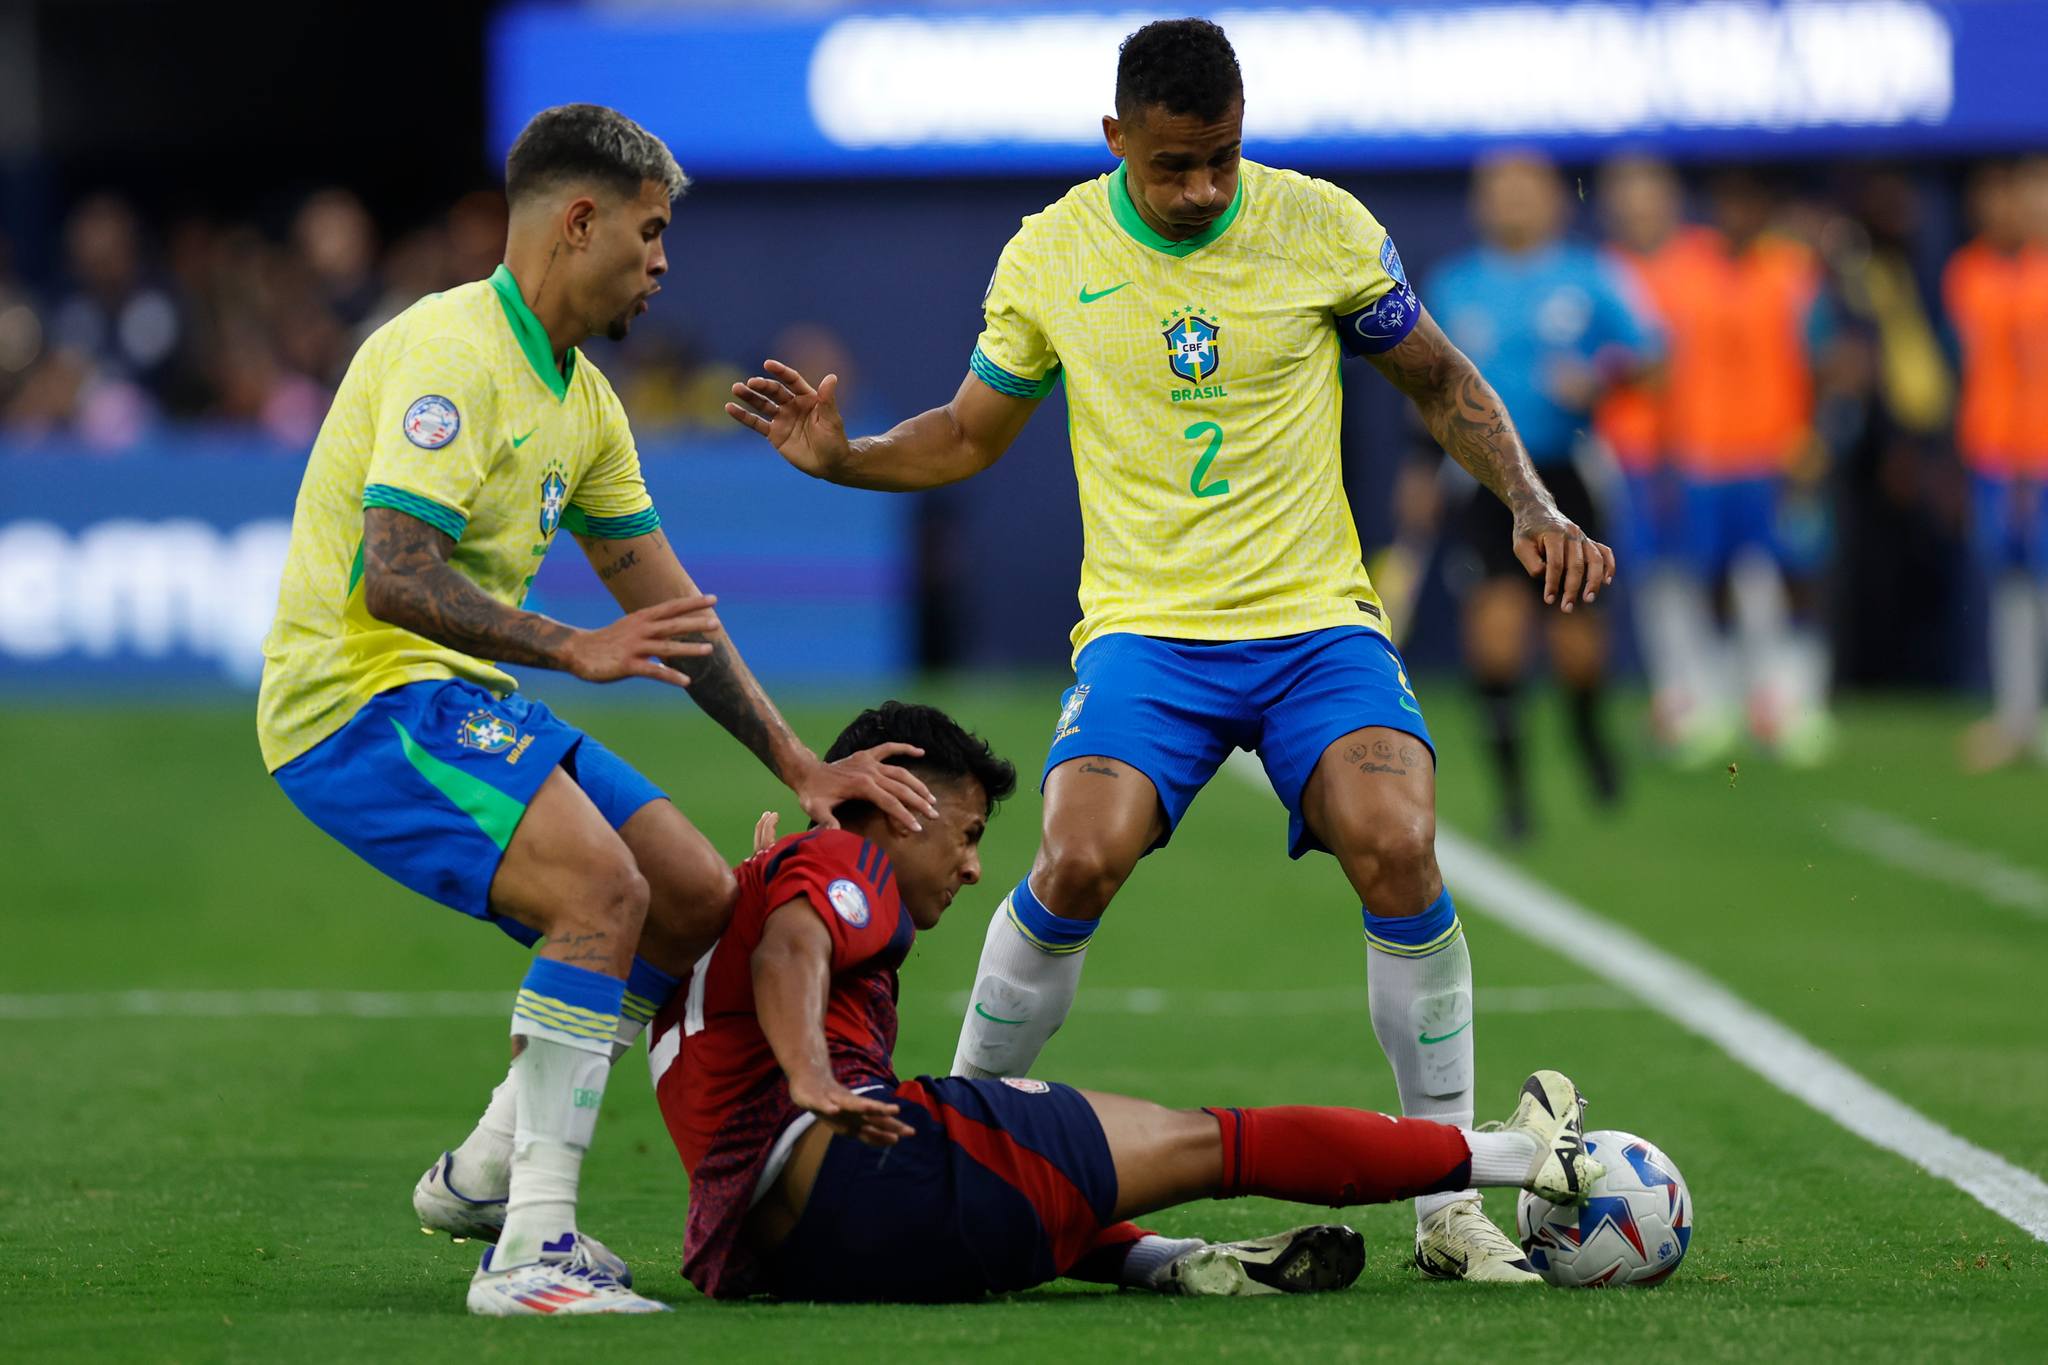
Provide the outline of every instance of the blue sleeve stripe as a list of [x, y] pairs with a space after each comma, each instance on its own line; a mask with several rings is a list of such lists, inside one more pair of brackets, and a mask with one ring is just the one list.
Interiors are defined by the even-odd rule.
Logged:
[[386, 485], [372, 484], [365, 487], [362, 500], [363, 509], [382, 507], [402, 512], [426, 523], [458, 542], [466, 529], [466, 518], [464, 514], [420, 494]]
[[1012, 373], [994, 363], [977, 346], [970, 355], [970, 369], [975, 376], [990, 387], [1009, 396], [1034, 399], [1043, 397], [1051, 391], [1058, 379], [1059, 367], [1055, 367], [1040, 379], [1032, 380]]
[[658, 529], [661, 523], [657, 511], [651, 507], [635, 513], [610, 517], [593, 515], [572, 504], [563, 513], [562, 526], [575, 535], [599, 539], [620, 540], [648, 534]]

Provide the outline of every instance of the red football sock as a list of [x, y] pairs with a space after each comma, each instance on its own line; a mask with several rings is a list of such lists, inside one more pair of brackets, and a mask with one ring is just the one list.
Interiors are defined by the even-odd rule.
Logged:
[[1390, 1202], [1432, 1192], [1464, 1189], [1469, 1184], [1470, 1150], [1457, 1128], [1422, 1119], [1398, 1119], [1375, 1112], [1333, 1107], [1281, 1106], [1248, 1109], [1208, 1108], [1222, 1129], [1224, 1179], [1218, 1197], [1258, 1196], [1333, 1207]]

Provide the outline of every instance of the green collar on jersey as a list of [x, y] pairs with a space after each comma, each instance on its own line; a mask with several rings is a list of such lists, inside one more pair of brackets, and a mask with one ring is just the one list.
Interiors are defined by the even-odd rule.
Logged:
[[519, 286], [508, 266], [501, 263], [487, 281], [499, 298], [508, 322], [525, 356], [534, 370], [558, 401], [564, 400], [574, 372], [578, 353], [574, 347], [569, 348], [562, 368], [556, 366], [551, 345], [544, 326], [525, 302]]
[[1242, 209], [1244, 197], [1244, 181], [1241, 173], [1233, 200], [1226, 211], [1196, 236], [1178, 241], [1164, 237], [1147, 224], [1132, 201], [1124, 166], [1121, 162], [1110, 178], [1108, 193], [1112, 212], [1119, 226], [1134, 240], [1147, 247], [1175, 257], [1185, 257], [1215, 241], [1230, 228]]

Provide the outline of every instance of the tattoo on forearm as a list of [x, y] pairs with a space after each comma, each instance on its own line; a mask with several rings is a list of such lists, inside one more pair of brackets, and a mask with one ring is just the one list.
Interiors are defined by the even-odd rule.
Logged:
[[628, 550], [621, 556], [597, 570], [601, 581], [608, 582], [619, 574], [637, 564], [637, 550]]
[[514, 609], [494, 600], [447, 562], [456, 542], [423, 521], [391, 508], [370, 508], [365, 515], [365, 578], [377, 618], [463, 652], [493, 661], [554, 668], [563, 668], [563, 651], [575, 633], [572, 628], [537, 614]]
[[1412, 400], [1435, 441], [1460, 465], [1511, 508], [1548, 497], [1500, 397], [1467, 357], [1428, 318], [1402, 343], [1373, 361], [1377, 369]]
[[691, 676], [690, 692], [700, 709], [730, 733], [779, 777], [786, 777], [777, 763], [778, 742], [788, 736], [788, 729], [723, 632], [714, 634], [690, 634], [679, 638], [709, 641], [714, 647], [712, 654], [699, 659], [678, 660], [675, 665]]

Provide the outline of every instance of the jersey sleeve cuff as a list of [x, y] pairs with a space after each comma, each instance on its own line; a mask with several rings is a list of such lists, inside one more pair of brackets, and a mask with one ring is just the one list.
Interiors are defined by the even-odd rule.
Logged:
[[1381, 354], [1391, 349], [1407, 337], [1421, 317], [1421, 304], [1413, 289], [1405, 283], [1397, 283], [1375, 302], [1356, 312], [1336, 319], [1342, 349], [1346, 355], [1368, 356]]
[[563, 513], [562, 526], [577, 536], [609, 540], [621, 540], [649, 534], [658, 529], [661, 523], [657, 511], [651, 506], [636, 512], [617, 516], [594, 515], [571, 503]]
[[970, 355], [970, 371], [986, 385], [1009, 396], [1032, 399], [1042, 398], [1048, 394], [1057, 382], [1060, 368], [1056, 366], [1044, 376], [1036, 380], [1017, 375], [996, 364], [977, 346]]
[[387, 485], [371, 484], [364, 489], [362, 504], [364, 509], [383, 507], [402, 512], [426, 523], [456, 541], [460, 540], [466, 528], [466, 515], [422, 494]]

